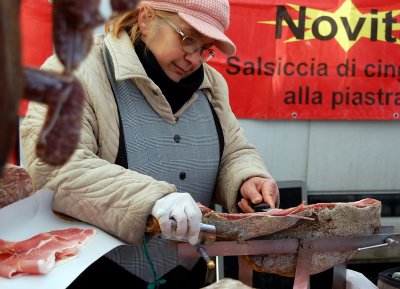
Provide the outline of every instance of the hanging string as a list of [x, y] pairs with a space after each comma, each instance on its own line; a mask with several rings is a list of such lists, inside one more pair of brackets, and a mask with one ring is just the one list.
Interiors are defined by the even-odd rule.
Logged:
[[146, 234], [144, 234], [143, 241], [144, 252], [147, 262], [149, 265], [151, 269], [154, 279], [154, 281], [148, 284], [147, 289], [156, 289], [161, 285], [166, 283], [166, 280], [164, 279], [159, 279], [158, 280], [156, 271], [155, 271], [153, 263], [149, 255], [147, 248], [147, 239]]

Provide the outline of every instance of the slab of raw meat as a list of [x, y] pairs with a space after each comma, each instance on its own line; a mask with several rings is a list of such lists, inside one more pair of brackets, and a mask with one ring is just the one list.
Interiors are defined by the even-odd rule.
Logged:
[[[277, 240], [282, 239], [297, 239], [310, 240], [334, 237], [364, 236], [378, 233], [381, 226], [381, 202], [374, 199], [364, 199], [356, 202], [340, 203], [321, 203], [310, 205], [301, 205], [287, 209], [272, 209], [267, 212], [234, 214], [219, 213], [201, 206], [203, 214], [202, 222], [216, 226], [218, 240], [232, 240], [241, 243], [251, 239]], [[297, 254], [245, 256], [251, 266], [255, 271], [272, 273], [286, 276], [293, 277], [296, 270]], [[357, 251], [353, 250], [317, 253], [313, 253], [310, 271], [312, 275], [316, 274], [348, 260], [354, 256]]]

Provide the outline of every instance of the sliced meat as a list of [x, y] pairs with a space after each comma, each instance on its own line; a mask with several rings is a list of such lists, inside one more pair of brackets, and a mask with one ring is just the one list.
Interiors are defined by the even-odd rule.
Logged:
[[87, 240], [94, 236], [95, 231], [92, 229], [68, 228], [66, 229], [52, 231], [36, 235], [29, 239], [23, 241], [15, 242], [0, 240], [0, 276], [8, 278], [12, 278], [23, 275], [30, 274], [44, 274], [49, 272], [56, 265], [62, 261], [65, 261], [76, 256], [79, 252], [81, 247], [85, 244]]
[[217, 235], [219, 240], [232, 240], [241, 242], [258, 237], [266, 236], [293, 226], [300, 220], [304, 220], [306, 222], [312, 222], [315, 220], [309, 216], [311, 216], [311, 212], [298, 210], [296, 207], [296, 214], [292, 213], [295, 209], [295, 208], [285, 210], [279, 209], [272, 209], [266, 212], [228, 214], [230, 213], [219, 213], [214, 211], [199, 204], [201, 210], [203, 215], [202, 222], [216, 227]]

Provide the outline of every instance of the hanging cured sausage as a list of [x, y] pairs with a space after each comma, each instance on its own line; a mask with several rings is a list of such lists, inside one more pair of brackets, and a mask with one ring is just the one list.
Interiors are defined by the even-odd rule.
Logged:
[[55, 51], [59, 59], [64, 66], [65, 70], [65, 73], [69, 74], [75, 69], [76, 69], [89, 52], [92, 45], [92, 33], [94, 28], [104, 22], [104, 20], [99, 11], [99, 4], [100, 0], [87, 0], [83, 1], [79, 0], [55, 0], [53, 4], [53, 38]]
[[[65, 68], [61, 74], [49, 73], [30, 68], [23, 68], [21, 62], [19, 14], [20, 6], [20, 0], [0, 0], [0, 38], [3, 44], [0, 48], [0, 58], [2, 65], [0, 69], [0, 82], [3, 88], [0, 97], [0, 177], [18, 130], [18, 105], [21, 98], [46, 104], [48, 108], [46, 120], [37, 144], [37, 155], [43, 161], [52, 165], [63, 165], [73, 153], [79, 140], [79, 132], [81, 124], [83, 100], [84, 92], [79, 82], [73, 77], [73, 73], [91, 50], [93, 29], [106, 21], [99, 12], [100, 0], [60, 0], [48, 1], [53, 3], [53, 40], [55, 52]], [[138, 0], [111, 0], [111, 6], [115, 13], [119, 13], [136, 8], [139, 2]], [[68, 138], [68, 143], [62, 141]]]
[[15, 0], [11, 1], [7, 0], [0, 0], [0, 38], [2, 43], [0, 46], [0, 85], [1, 89], [0, 98], [0, 175], [16, 137], [18, 118], [18, 104], [22, 94], [23, 81], [21, 64], [20, 45], [19, 12], [20, 0]]

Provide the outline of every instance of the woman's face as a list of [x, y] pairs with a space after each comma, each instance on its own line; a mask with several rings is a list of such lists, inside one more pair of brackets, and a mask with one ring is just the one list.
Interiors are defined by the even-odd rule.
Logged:
[[150, 24], [154, 25], [149, 33], [142, 33], [142, 39], [146, 44], [146, 45], [152, 52], [163, 70], [173, 81], [178, 82], [191, 74], [199, 68], [202, 64], [199, 52], [188, 53], [183, 50], [182, 45], [182, 37], [168, 21], [180, 29], [185, 35], [194, 37], [198, 39], [202, 48], [209, 48], [212, 44], [212, 39], [202, 35], [178, 17], [166, 21], [156, 15]]

